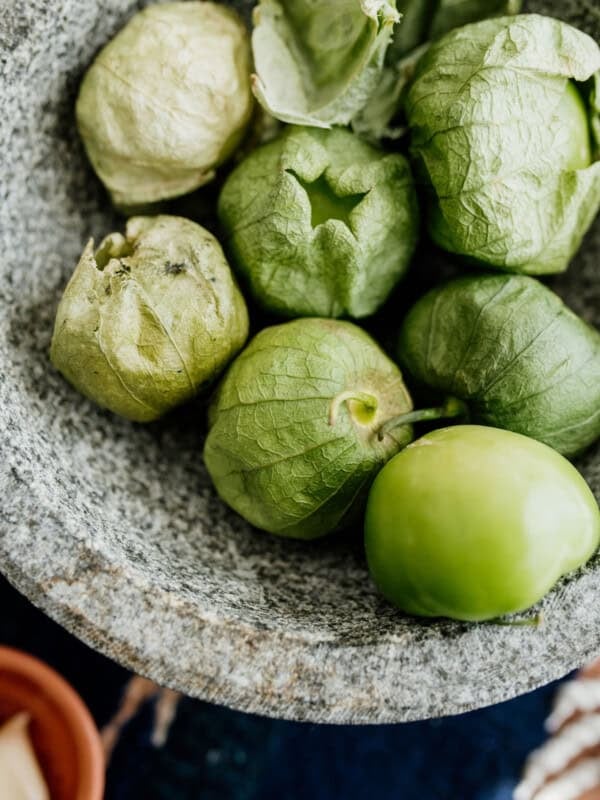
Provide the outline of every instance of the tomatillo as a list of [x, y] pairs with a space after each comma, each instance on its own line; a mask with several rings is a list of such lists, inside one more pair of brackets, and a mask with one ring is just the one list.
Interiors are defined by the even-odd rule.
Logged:
[[585, 563], [597, 548], [600, 538], [600, 511], [592, 492], [574, 466], [550, 447], [520, 434], [482, 426], [460, 425], [430, 432], [393, 457], [379, 473], [371, 489], [366, 512], [365, 543], [369, 567], [374, 580], [386, 598], [406, 612], [422, 616], [479, 621], [526, 609], [541, 599], [561, 577]]

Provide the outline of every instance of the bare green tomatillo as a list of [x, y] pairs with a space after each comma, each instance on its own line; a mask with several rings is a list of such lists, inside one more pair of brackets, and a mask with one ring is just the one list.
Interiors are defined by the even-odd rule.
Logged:
[[127, 224], [126, 235], [111, 233], [94, 252], [93, 240], [89, 241], [59, 304], [51, 348], [51, 358], [54, 365], [75, 388], [101, 406], [134, 421], [145, 422], [153, 420], [192, 397], [214, 380], [243, 345], [248, 333], [247, 309], [217, 240], [202, 227], [186, 219], [169, 216], [131, 218]]
[[418, 230], [418, 208], [413, 181], [407, 161], [400, 154], [385, 154], [344, 129], [325, 131], [314, 128], [289, 128], [276, 140], [256, 150], [235, 169], [226, 182], [219, 199], [218, 214], [228, 238], [226, 244], [233, 263], [256, 299], [267, 310], [286, 316], [364, 317], [377, 311], [406, 270], [416, 245]]
[[410, 425], [397, 425], [380, 438], [379, 431], [386, 422], [411, 410], [412, 404], [399, 370], [364, 331], [350, 323], [309, 317], [262, 330], [232, 364], [218, 388], [209, 413], [209, 431], [204, 450], [205, 463], [219, 495], [231, 507], [257, 527], [282, 536], [309, 539], [322, 536], [343, 525], [362, 508], [371, 480], [383, 464], [413, 437]]
[[214, 178], [216, 168], [230, 156], [240, 142], [250, 119], [253, 104], [250, 86], [250, 42], [244, 23], [233, 11], [215, 2], [172, 2], [152, 5], [140, 12], [103, 48], [86, 74], [81, 86], [76, 108], [78, 127], [94, 169], [109, 191], [116, 206], [133, 207], [188, 193]]
[[472, 421], [504, 428], [536, 438], [568, 456], [574, 455], [600, 437], [600, 333], [566, 307], [556, 294], [533, 278], [513, 275], [474, 275], [459, 278], [433, 289], [415, 304], [402, 325], [397, 350], [400, 363], [416, 381], [442, 394], [460, 398], [468, 407]]
[[368, 499], [365, 527], [365, 544], [370, 572], [378, 587], [389, 600], [407, 613], [430, 617], [447, 617], [470, 621], [485, 620], [526, 609], [541, 599], [561, 577], [585, 563], [595, 551], [600, 540], [600, 512], [593, 494], [576, 468], [552, 449], [525, 436], [488, 427], [467, 425], [437, 430], [414, 442], [388, 462], [375, 479]]
[[592, 38], [558, 20], [536, 15], [517, 15], [472, 24], [451, 32], [430, 47], [419, 63], [405, 103], [411, 134], [411, 149], [419, 176], [429, 189], [429, 232], [440, 247], [480, 263], [515, 272], [541, 275], [565, 270], [600, 207], [600, 164], [597, 160], [600, 100], [597, 88], [600, 78], [600, 48]]

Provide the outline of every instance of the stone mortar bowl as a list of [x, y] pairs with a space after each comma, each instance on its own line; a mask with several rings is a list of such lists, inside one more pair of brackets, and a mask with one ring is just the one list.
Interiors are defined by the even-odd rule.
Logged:
[[[600, 652], [600, 558], [551, 593], [541, 605], [545, 622], [538, 628], [417, 621], [400, 614], [380, 599], [369, 580], [358, 534], [349, 546], [341, 537], [311, 544], [282, 541], [256, 532], [223, 506], [212, 489], [201, 459], [204, 412], [199, 402], [148, 428], [130, 424], [101, 411], [75, 393], [52, 368], [47, 352], [57, 301], [89, 235], [98, 238], [120, 226], [100, 185], [87, 164], [74, 126], [73, 100], [83, 72], [96, 52], [142, 3], [131, 0], [0, 0], [0, 253], [0, 570], [31, 600], [84, 641], [136, 671], [193, 696], [270, 716], [325, 722], [395, 722], [460, 712], [511, 697], [558, 677]], [[600, 324], [600, 226], [596, 226], [568, 273], [553, 283], [569, 304], [593, 323]], [[600, 38], [600, 22], [592, 0], [531, 1], [529, 10], [555, 13]], [[600, 448], [577, 463], [600, 498]], [[253, 3], [237, 3], [246, 13]]]

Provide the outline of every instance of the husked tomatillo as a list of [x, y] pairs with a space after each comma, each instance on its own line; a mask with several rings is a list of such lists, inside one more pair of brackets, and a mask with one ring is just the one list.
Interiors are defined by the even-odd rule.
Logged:
[[280, 536], [308, 539], [319, 537], [343, 526], [362, 509], [370, 483], [382, 464], [412, 439], [411, 425], [398, 425], [380, 437], [381, 426], [411, 410], [412, 404], [399, 370], [364, 331], [350, 323], [309, 317], [262, 330], [235, 360], [220, 383], [209, 413], [209, 430], [203, 458], [220, 498], [255, 526]]
[[77, 124], [92, 165], [118, 207], [137, 207], [190, 192], [213, 179], [216, 168], [230, 156], [240, 142], [249, 122], [253, 105], [250, 83], [250, 46], [248, 33], [242, 21], [234, 11], [218, 3], [191, 1], [153, 4], [134, 15], [128, 23], [100, 52], [87, 72], [81, 85], [76, 108]]
[[598, 156], [600, 121], [600, 47], [591, 37], [558, 20], [531, 14], [482, 21], [453, 31], [432, 45], [420, 61], [405, 103], [415, 167], [428, 192], [428, 228], [433, 240], [443, 248], [479, 263], [508, 271], [529, 274], [549, 274], [565, 270], [600, 207], [600, 163]]
[[376, 312], [405, 273], [416, 246], [419, 225], [417, 199], [409, 164], [401, 154], [386, 154], [345, 130], [324, 131], [313, 128], [290, 127], [276, 140], [256, 150], [235, 169], [226, 182], [219, 198], [218, 213], [227, 237], [225, 244], [233, 265], [260, 305], [272, 312], [285, 316], [363, 317]]
[[128, 223], [125, 236], [113, 232], [95, 249], [90, 239], [60, 302], [51, 347], [51, 358], [54, 365], [74, 387], [101, 406], [134, 421], [145, 422], [156, 419], [174, 407], [190, 399], [214, 380], [243, 345], [248, 333], [247, 309], [217, 240], [202, 227], [186, 219], [170, 216], [131, 218]]
[[328, 0], [322, 3], [311, 0], [260, 0], [254, 10], [254, 28], [252, 36], [252, 46], [256, 73], [253, 77], [253, 89], [262, 106], [276, 118], [289, 123], [326, 128], [336, 125], [346, 125], [364, 105], [379, 83], [386, 50], [392, 38], [394, 24], [400, 19], [395, 0]]
[[573, 313], [557, 295], [534, 278], [512, 275], [474, 275], [456, 279], [431, 290], [413, 306], [402, 324], [397, 349], [399, 361], [415, 381], [440, 393], [462, 399], [468, 409], [472, 421], [504, 428], [538, 439], [568, 456], [576, 455], [600, 436], [600, 332]]

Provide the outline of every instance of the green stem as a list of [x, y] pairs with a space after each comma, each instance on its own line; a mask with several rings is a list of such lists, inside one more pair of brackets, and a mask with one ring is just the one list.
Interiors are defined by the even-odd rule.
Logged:
[[543, 612], [536, 613], [538, 614], [523, 618], [514, 620], [498, 618], [485, 621], [486, 624], [514, 627], [539, 627], [544, 621]]
[[419, 422], [448, 418], [453, 418], [467, 415], [467, 408], [465, 403], [457, 398], [452, 397], [448, 397], [442, 406], [425, 409], [415, 410], [393, 418], [384, 423], [379, 430], [378, 435], [379, 442], [393, 430], [399, 427]]

